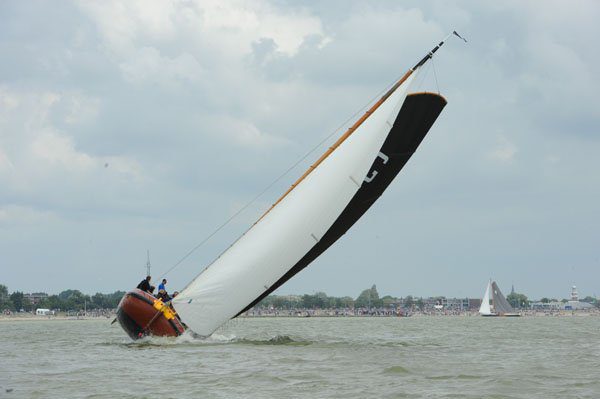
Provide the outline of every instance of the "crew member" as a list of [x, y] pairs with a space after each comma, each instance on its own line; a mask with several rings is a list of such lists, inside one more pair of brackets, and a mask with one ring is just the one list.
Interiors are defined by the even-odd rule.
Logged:
[[164, 289], [160, 289], [156, 297], [161, 300], [162, 300], [163, 303], [167, 303], [168, 302], [172, 299]]
[[165, 290], [166, 293], [166, 289], [165, 287], [167, 283], [167, 280], [163, 278], [161, 283], [159, 284], [158, 289], [159, 293], [161, 290]]
[[149, 275], [137, 285], [137, 288], [145, 292], [149, 292], [150, 294], [150, 290], [151, 284], [150, 286], [151, 276]]

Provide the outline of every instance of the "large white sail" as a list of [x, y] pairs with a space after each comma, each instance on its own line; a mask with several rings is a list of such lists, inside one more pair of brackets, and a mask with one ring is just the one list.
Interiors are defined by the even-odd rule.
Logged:
[[[447, 102], [441, 96], [422, 92], [405, 103], [409, 87], [422, 67], [451, 35], [460, 36], [454, 31], [438, 44], [413, 67], [308, 170], [275, 204], [262, 218], [185, 288], [172, 302], [176, 310], [195, 333], [208, 336], [222, 324], [259, 301], [312, 261], [325, 250], [359, 218], [381, 194], [413, 153]], [[379, 158], [389, 166], [384, 170], [372, 169]], [[370, 183], [381, 170], [381, 178], [375, 183]], [[405, 111], [403, 118], [399, 118], [401, 109]], [[385, 142], [387, 154], [381, 152]], [[393, 130], [397, 135], [390, 135]]]
[[234, 316], [278, 280], [312, 248], [335, 221], [359, 189], [388, 134], [406, 97], [408, 89], [417, 73], [412, 73], [352, 134], [279, 203], [176, 297], [173, 302], [174, 307], [189, 327], [199, 335], [209, 335], [222, 324]]
[[485, 315], [491, 315], [492, 313], [490, 305], [491, 280], [490, 280], [487, 285], [485, 293], [483, 297], [479, 311], [480, 314]]

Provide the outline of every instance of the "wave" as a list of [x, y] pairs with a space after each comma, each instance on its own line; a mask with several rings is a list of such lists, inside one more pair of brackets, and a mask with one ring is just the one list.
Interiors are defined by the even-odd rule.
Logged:
[[444, 375], [430, 376], [426, 377], [427, 379], [434, 380], [453, 380], [457, 379], [458, 380], [475, 380], [484, 378], [486, 378], [482, 376], [463, 374], [460, 374], [456, 375]]
[[235, 342], [242, 344], [261, 345], [280, 345], [301, 346], [305, 346], [313, 343], [310, 341], [300, 340], [296, 340], [292, 338], [288, 335], [278, 335], [269, 339], [260, 340], [252, 339], [240, 339]]
[[103, 342], [96, 344], [100, 346], [112, 346], [116, 344], [132, 348], [145, 348], [152, 347], [179, 346], [191, 345], [189, 346], [206, 345], [210, 346], [215, 345], [237, 344], [238, 345], [274, 345], [305, 346], [313, 343], [310, 341], [295, 339], [288, 335], [278, 335], [268, 338], [263, 339], [245, 338], [239, 338], [232, 334], [214, 334], [208, 337], [199, 337], [188, 331], [178, 337], [167, 337], [147, 336], [135, 341]]
[[389, 374], [406, 374], [411, 372], [408, 369], [401, 366], [391, 366], [393, 367], [389, 367], [384, 370], [384, 373]]

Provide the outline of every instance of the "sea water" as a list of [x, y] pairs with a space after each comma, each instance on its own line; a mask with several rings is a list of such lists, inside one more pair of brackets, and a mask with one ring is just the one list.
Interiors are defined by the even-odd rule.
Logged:
[[188, 335], [177, 338], [152, 338], [133, 343], [117, 324], [111, 325], [109, 319], [86, 320], [0, 321], [0, 398], [392, 398], [600, 398], [600, 317], [543, 317], [495, 318], [448, 316], [444, 317], [383, 318], [251, 318], [234, 320], [209, 339], [195, 339]]

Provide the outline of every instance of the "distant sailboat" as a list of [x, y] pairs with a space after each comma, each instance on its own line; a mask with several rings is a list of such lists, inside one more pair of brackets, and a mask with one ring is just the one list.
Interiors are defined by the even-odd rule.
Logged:
[[[448, 35], [412, 68], [313, 164], [267, 212], [221, 255], [198, 275], [172, 302], [173, 308], [154, 302], [148, 305], [149, 298], [134, 290], [124, 296], [118, 311], [118, 321], [133, 339], [148, 334], [180, 335], [179, 316], [193, 332], [201, 336], [208, 336], [224, 323], [248, 310], [307, 266], [342, 236], [376, 201], [411, 157], [445, 106], [447, 101], [439, 94], [426, 92], [409, 93], [410, 85], [423, 66], [444, 43]], [[158, 321], [164, 328], [156, 332], [152, 326]], [[171, 325], [161, 318], [160, 312], [164, 313]], [[142, 315], [141, 307], [147, 309]]]
[[503, 295], [495, 281], [494, 282], [490, 279], [487, 286], [479, 311], [482, 316], [491, 317], [499, 316], [510, 317], [517, 317], [521, 315], [515, 311]]

